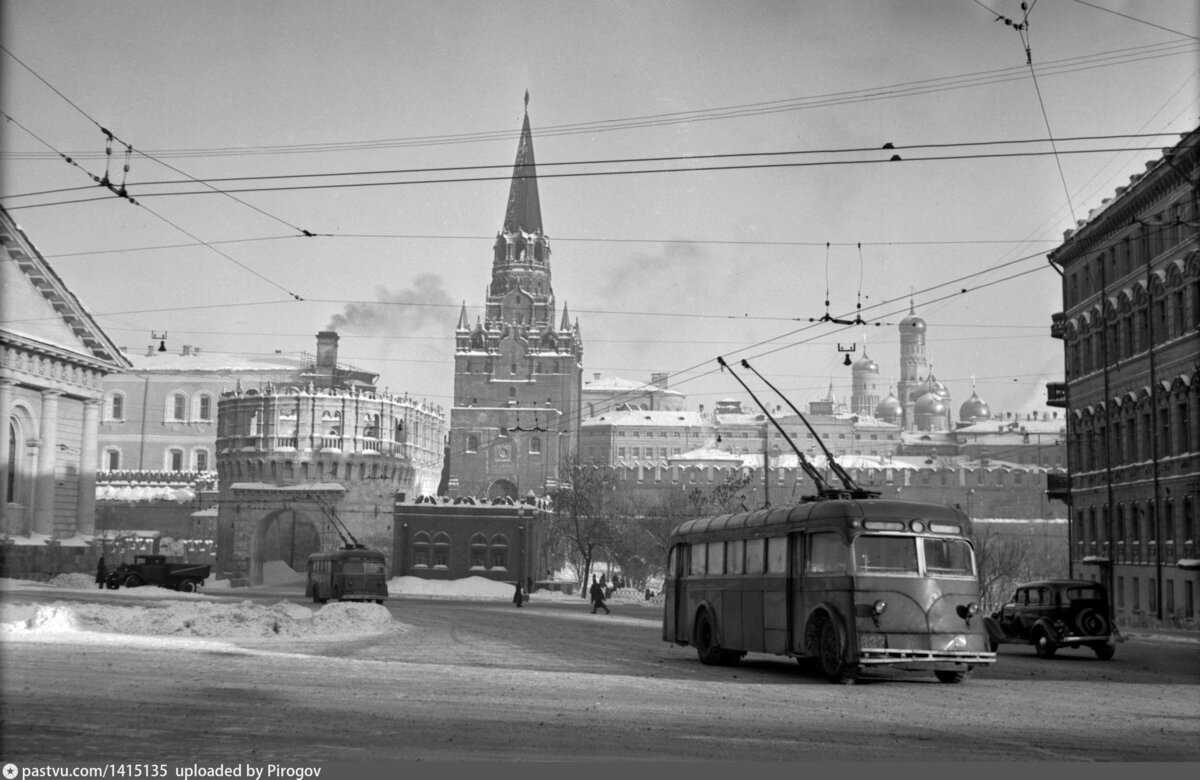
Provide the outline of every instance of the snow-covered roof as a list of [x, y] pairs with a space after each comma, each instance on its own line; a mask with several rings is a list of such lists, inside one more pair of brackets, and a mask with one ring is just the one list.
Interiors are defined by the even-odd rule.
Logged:
[[308, 361], [279, 354], [273, 355], [260, 355], [198, 351], [193, 351], [188, 354], [155, 351], [150, 354], [125, 354], [132, 366], [132, 371], [146, 371], [170, 373], [217, 373], [273, 371], [278, 372], [295, 372], [308, 366]]
[[704, 425], [704, 420], [698, 412], [685, 411], [643, 410], [623, 410], [621, 411], [609, 411], [594, 417], [587, 418], [581, 421], [581, 426], [633, 426], [662, 427], [675, 426], [682, 427]]

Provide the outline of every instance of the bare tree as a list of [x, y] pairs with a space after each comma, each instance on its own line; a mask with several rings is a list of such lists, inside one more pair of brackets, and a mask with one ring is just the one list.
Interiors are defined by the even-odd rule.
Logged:
[[597, 552], [610, 546], [614, 538], [614, 517], [616, 497], [616, 484], [611, 472], [603, 468], [587, 465], [571, 459], [562, 472], [567, 478], [553, 495], [554, 514], [553, 519], [554, 531], [570, 549], [576, 562], [583, 594], [586, 598], [591, 570]]
[[1019, 584], [1033, 580], [1055, 578], [1065, 576], [1068, 551], [1065, 535], [1048, 531], [1049, 526], [1038, 526], [1036, 519], [1004, 530], [999, 525], [979, 522], [974, 523], [974, 537], [982, 606], [987, 613], [998, 609]]

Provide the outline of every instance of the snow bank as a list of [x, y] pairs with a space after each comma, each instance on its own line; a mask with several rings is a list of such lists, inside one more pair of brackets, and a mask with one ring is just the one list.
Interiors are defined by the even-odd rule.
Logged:
[[402, 629], [401, 625], [393, 622], [390, 612], [382, 605], [359, 603], [332, 603], [315, 610], [285, 600], [271, 606], [256, 605], [249, 601], [233, 604], [199, 600], [186, 600], [151, 606], [120, 606], [63, 602], [38, 606], [5, 604], [0, 611], [0, 637], [11, 639], [29, 635], [86, 632], [148, 636], [227, 638], [312, 637], [384, 633]]

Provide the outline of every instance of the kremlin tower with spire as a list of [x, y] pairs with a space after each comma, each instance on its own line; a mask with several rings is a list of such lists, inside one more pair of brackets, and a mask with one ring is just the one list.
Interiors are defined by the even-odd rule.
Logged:
[[456, 328], [454, 400], [450, 418], [449, 495], [521, 500], [531, 495], [541, 497], [557, 485], [559, 465], [577, 449], [582, 383], [582, 345], [578, 323], [571, 323], [565, 303], [560, 318], [556, 316], [556, 303], [551, 281], [551, 247], [543, 228], [526, 92], [526, 108], [503, 223], [493, 245], [492, 271], [482, 315], [471, 322], [465, 301]]

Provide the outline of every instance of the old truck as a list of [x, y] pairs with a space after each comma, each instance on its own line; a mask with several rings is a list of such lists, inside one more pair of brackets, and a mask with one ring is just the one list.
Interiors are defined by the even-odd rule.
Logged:
[[135, 556], [133, 563], [123, 563], [107, 575], [106, 584], [107, 589], [117, 589], [121, 587], [139, 587], [145, 585], [154, 585], [184, 592], [196, 592], [211, 573], [211, 566], [204, 564], [176, 563], [168, 563], [165, 555], [140, 554]]

